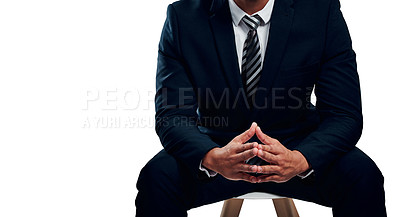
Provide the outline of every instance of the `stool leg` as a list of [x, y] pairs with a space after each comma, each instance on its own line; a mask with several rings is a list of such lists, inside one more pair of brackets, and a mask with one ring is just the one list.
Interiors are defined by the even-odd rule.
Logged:
[[293, 201], [291, 198], [281, 198], [279, 199], [273, 199], [273, 201], [277, 215], [279, 217], [299, 217], [297, 210]]
[[220, 217], [238, 217], [242, 206], [243, 200], [244, 199], [228, 199], [230, 200], [225, 200], [224, 203], [221, 213]]

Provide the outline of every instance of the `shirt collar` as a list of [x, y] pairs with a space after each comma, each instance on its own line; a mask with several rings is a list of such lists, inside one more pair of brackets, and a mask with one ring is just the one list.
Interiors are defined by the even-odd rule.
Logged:
[[[250, 16], [239, 7], [234, 1], [235, 0], [229, 0], [229, 6], [232, 18], [232, 20], [235, 26], [238, 26], [240, 22], [245, 15]], [[274, 0], [269, 0], [267, 4], [264, 7], [264, 8], [257, 12], [252, 15], [254, 15], [258, 14], [262, 19], [263, 21], [261, 25], [263, 25], [269, 22], [271, 17], [273, 7], [274, 3]]]

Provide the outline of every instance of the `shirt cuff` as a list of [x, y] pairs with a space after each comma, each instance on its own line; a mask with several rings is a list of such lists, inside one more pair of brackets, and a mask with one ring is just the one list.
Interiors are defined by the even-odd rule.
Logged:
[[210, 170], [204, 167], [203, 168], [202, 161], [202, 160], [200, 161], [199, 170], [205, 172], [206, 174], [209, 178], [214, 177], [218, 174], [217, 172]]
[[[310, 170], [305, 172], [301, 174], [296, 175], [302, 179], [304, 179], [311, 175], [314, 171], [313, 169]], [[301, 175], [304, 174], [306, 175]]]

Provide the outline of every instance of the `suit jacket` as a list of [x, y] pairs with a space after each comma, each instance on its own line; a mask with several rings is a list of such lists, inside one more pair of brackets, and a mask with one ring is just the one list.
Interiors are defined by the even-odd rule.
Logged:
[[[244, 93], [238, 64], [231, 16], [227, 0], [182, 0], [169, 5], [159, 45], [155, 103], [156, 109], [156, 131], [166, 151], [193, 171], [197, 176], [200, 161], [211, 148], [225, 146], [235, 136], [248, 129], [252, 122], [256, 122], [266, 134], [278, 139], [288, 148], [298, 150], [305, 156], [317, 175], [339, 157], [354, 147], [360, 137], [362, 129], [362, 117], [359, 81], [356, 66], [356, 57], [352, 48], [350, 36], [341, 12], [339, 0], [276, 0], [270, 22], [270, 32], [261, 76], [253, 107], [249, 106]], [[314, 87], [317, 100], [316, 106], [310, 103], [310, 97]]]

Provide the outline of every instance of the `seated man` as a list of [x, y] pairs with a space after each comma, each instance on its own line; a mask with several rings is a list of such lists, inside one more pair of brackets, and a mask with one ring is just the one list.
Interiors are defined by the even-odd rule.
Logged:
[[[137, 184], [136, 213], [138, 217], [168, 216], [173, 217], [187, 216], [187, 210], [254, 191], [266, 192], [317, 203], [332, 208], [334, 217], [355, 216], [386, 217], [383, 177], [379, 169], [370, 158], [355, 146], [361, 135], [363, 123], [360, 88], [356, 65], [356, 56], [353, 50], [348, 30], [340, 10], [339, 0], [181, 0], [170, 5], [160, 41], [156, 82], [156, 131], [164, 148], [142, 169]], [[310, 102], [311, 94], [315, 86], [316, 106]]]

